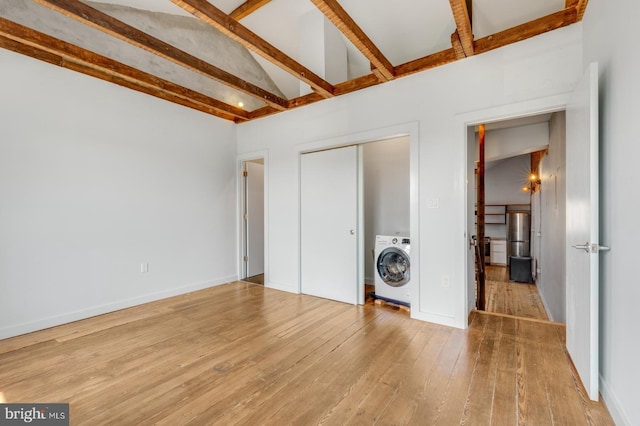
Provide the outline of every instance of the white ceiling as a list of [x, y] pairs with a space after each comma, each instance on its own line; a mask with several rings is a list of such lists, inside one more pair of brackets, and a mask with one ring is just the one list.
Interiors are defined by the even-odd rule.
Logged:
[[473, 16], [473, 31], [476, 39], [484, 37], [515, 26], [533, 19], [547, 15], [562, 9], [565, 7], [565, 0], [472, 0]]

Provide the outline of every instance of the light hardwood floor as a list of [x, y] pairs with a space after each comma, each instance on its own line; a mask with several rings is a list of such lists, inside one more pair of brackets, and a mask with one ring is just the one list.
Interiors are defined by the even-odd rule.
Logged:
[[590, 402], [581, 388], [562, 346], [564, 327], [477, 313], [467, 331], [413, 320], [395, 310], [373, 305], [354, 306], [308, 296], [288, 294], [247, 283], [232, 283], [14, 338], [0, 341], [0, 390], [9, 402], [70, 402], [71, 424], [166, 425], [350, 424], [481, 425], [607, 425], [614, 424], [603, 404]]
[[264, 274], [259, 274], [253, 276], [244, 278], [243, 281], [244, 281], [255, 284], [264, 285]]
[[486, 303], [485, 307], [487, 312], [503, 314], [526, 318], [541, 320], [549, 320], [540, 296], [537, 287], [534, 283], [528, 283], [510, 282], [508, 268], [504, 266], [486, 266], [486, 278], [485, 287]]

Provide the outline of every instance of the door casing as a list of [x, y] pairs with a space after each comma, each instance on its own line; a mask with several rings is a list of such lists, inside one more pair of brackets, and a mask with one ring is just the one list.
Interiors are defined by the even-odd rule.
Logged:
[[237, 203], [236, 207], [237, 249], [237, 275], [238, 279], [246, 278], [245, 275], [244, 258], [246, 251], [246, 240], [244, 223], [245, 201], [244, 168], [245, 161], [259, 160], [263, 160], [264, 166], [263, 182], [264, 186], [264, 283], [265, 287], [269, 287], [269, 226], [269, 163], [268, 150], [261, 150], [236, 156], [236, 197]]
[[459, 249], [465, 261], [465, 275], [467, 279], [467, 283], [461, 291], [458, 300], [464, 300], [464, 304], [460, 304], [463, 310], [459, 314], [459, 318], [464, 318], [464, 323], [460, 324], [461, 328], [468, 327], [468, 315], [475, 307], [474, 291], [475, 286], [473, 270], [475, 263], [474, 251], [470, 247], [469, 240], [475, 231], [471, 226], [474, 222], [474, 200], [470, 198], [474, 183], [473, 159], [476, 151], [472, 151], [476, 141], [472, 140], [473, 134], [469, 128], [482, 123], [486, 124], [501, 121], [565, 110], [569, 99], [569, 94], [563, 94], [524, 102], [511, 104], [467, 113], [456, 116], [457, 127], [461, 144], [461, 150], [464, 156], [463, 163], [467, 166], [463, 184], [466, 189], [464, 199], [465, 221], [465, 229], [459, 245]]

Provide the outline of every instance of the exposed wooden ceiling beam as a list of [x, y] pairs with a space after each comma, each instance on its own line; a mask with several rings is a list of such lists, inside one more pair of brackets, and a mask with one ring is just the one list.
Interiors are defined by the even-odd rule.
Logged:
[[577, 16], [577, 20], [580, 21], [582, 20], [588, 4], [588, 0], [578, 0], [577, 5], [576, 3]]
[[[335, 87], [336, 96], [342, 95], [376, 85], [381, 84], [381, 81], [373, 74], [369, 74], [337, 84]], [[304, 106], [322, 100], [318, 94], [313, 93], [305, 95], [289, 100], [289, 108], [294, 108]]]
[[108, 34], [173, 62], [179, 65], [204, 75], [251, 96], [260, 99], [276, 109], [285, 110], [289, 101], [274, 94], [217, 67], [123, 22], [85, 4], [78, 0], [33, 0], [38, 3]]
[[249, 116], [248, 112], [179, 85], [152, 75], [116, 61], [0, 17], [0, 47], [38, 59], [55, 65], [79, 72], [172, 102], [187, 106], [226, 119], [236, 121], [248, 120]]
[[451, 34], [451, 43], [456, 56], [456, 59], [464, 59], [466, 56], [457, 30]]
[[269, 3], [272, 0], [248, 0], [231, 12], [229, 16], [234, 19], [239, 21], [254, 12], [258, 9]]
[[395, 72], [396, 78], [400, 78], [453, 62], [455, 62], [457, 58], [453, 48], [451, 48], [405, 63], [395, 67]]
[[[576, 22], [576, 10], [572, 8], [563, 10], [531, 22], [511, 28], [476, 41], [474, 52], [476, 54], [482, 53], [556, 29]], [[453, 62], [459, 59], [456, 54], [455, 49], [451, 48], [394, 67], [394, 76], [398, 78], [421, 72]], [[381, 83], [371, 74], [336, 85], [333, 93], [337, 96]], [[319, 96], [313, 94], [290, 100], [290, 108], [306, 105], [320, 100]], [[250, 113], [251, 119], [276, 113], [268, 108], [263, 108]]]
[[[380, 84], [382, 83], [374, 73], [362, 76], [337, 84], [335, 87], [336, 96], [342, 95]], [[318, 94], [313, 93], [305, 95], [289, 100], [289, 108], [294, 108], [304, 106], [322, 100]]]
[[479, 39], [475, 41], [475, 53], [479, 54], [542, 34], [577, 22], [577, 12], [576, 8], [568, 8], [529, 22], [513, 27], [495, 34]]
[[370, 63], [370, 69], [372, 73], [376, 78], [380, 82], [385, 82], [390, 80], [372, 63]]
[[175, 4], [215, 28], [219, 31], [283, 69], [295, 77], [310, 85], [314, 91], [326, 98], [333, 97], [333, 86], [329, 83], [266, 41], [210, 3], [206, 0], [170, 0]]
[[250, 112], [250, 120], [252, 120], [264, 117], [275, 114], [275, 113], [280, 112], [269, 106], [257, 109]]
[[456, 32], [464, 52], [465, 57], [473, 56], [474, 52], [473, 36], [469, 11], [468, 12], [466, 0], [450, 0], [450, 4], [456, 25]]
[[[47, 62], [92, 76], [227, 119], [241, 122], [274, 114], [286, 109], [304, 106], [325, 99], [317, 92], [287, 101], [269, 93], [277, 99], [264, 100], [268, 106], [249, 112], [141, 71], [92, 52], [0, 18], [0, 47], [15, 51]], [[385, 64], [377, 55], [385, 58], [343, 9], [333, 0], [311, 0], [361, 51], [370, 57], [373, 73], [332, 86], [332, 95], [337, 96], [375, 85], [389, 78], [399, 78], [452, 62], [465, 55], [459, 29], [452, 35], [452, 48], [393, 67], [390, 63]], [[233, 85], [211, 75], [208, 66], [215, 67], [133, 28], [76, 0], [33, 0], [37, 2], [160, 56], [229, 85]], [[567, 8], [563, 10], [475, 41], [471, 38], [474, 48], [473, 54], [479, 54], [559, 28], [575, 23], [581, 18], [589, 0], [566, 0]], [[171, 0], [199, 6], [205, 0]], [[228, 26], [234, 26], [234, 21], [221, 21]], [[452, 7], [458, 0], [450, 0]], [[246, 94], [251, 87], [241, 90]], [[238, 79], [241, 85], [248, 82]], [[204, 70], [196, 69], [202, 64]]]
[[354, 46], [360, 50], [363, 54], [374, 66], [386, 80], [390, 80], [394, 78], [394, 67], [378, 48], [364, 32], [338, 3], [336, 0], [311, 0], [314, 5], [341, 31]]

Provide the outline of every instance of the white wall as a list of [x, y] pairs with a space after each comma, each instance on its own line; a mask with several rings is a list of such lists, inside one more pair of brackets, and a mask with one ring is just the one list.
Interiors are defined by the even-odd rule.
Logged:
[[[417, 303], [412, 303], [412, 317], [462, 327], [467, 325], [466, 257], [468, 245], [466, 235], [466, 124], [460, 122], [461, 114], [568, 93], [573, 87], [582, 67], [580, 25], [574, 25], [490, 52], [362, 91], [247, 123], [238, 126], [238, 147], [240, 154], [268, 148], [270, 165], [269, 198], [269, 256], [270, 286], [298, 292], [299, 281], [298, 160], [300, 148], [314, 142], [316, 147], [335, 143], [336, 138], [357, 140], [361, 132], [384, 131], [387, 127], [416, 122], [419, 127], [417, 138], [418, 150], [410, 153], [417, 163], [410, 176], [418, 182], [414, 196], [418, 201], [418, 236], [413, 236], [412, 247], [418, 244], [419, 257], [411, 262], [419, 262], [420, 273]], [[443, 277], [450, 277], [450, 287], [442, 286]]]
[[640, 374], [637, 364], [640, 357], [640, 341], [636, 324], [640, 291], [638, 275], [637, 246], [640, 239], [640, 222], [637, 215], [640, 210], [640, 191], [636, 182], [640, 148], [637, 123], [640, 112], [640, 52], [635, 38], [629, 36], [629, 29], [634, 28], [640, 15], [640, 3], [634, 0], [621, 0], [614, 3], [604, 0], [590, 0], [583, 23], [584, 33], [584, 65], [597, 60], [600, 71], [600, 158], [601, 174], [600, 203], [601, 243], [612, 247], [610, 252], [601, 254], [600, 277], [601, 282], [600, 305], [601, 391], [617, 424], [640, 425], [640, 406], [638, 402]]
[[[0, 250], [0, 338], [6, 337], [235, 279], [237, 267], [235, 196], [235, 130], [233, 124], [186, 108], [0, 49]], [[149, 263], [149, 273], [141, 274], [141, 263]]]
[[531, 167], [531, 160], [529, 154], [524, 154], [499, 161], [491, 167], [486, 169], [485, 174], [485, 200], [487, 204], [528, 204], [530, 201], [530, 193], [522, 190], [523, 186], [527, 185]]
[[536, 283], [547, 312], [551, 320], [559, 322], [565, 322], [565, 302], [566, 282], [565, 269], [566, 229], [565, 208], [566, 192], [565, 161], [566, 155], [565, 144], [566, 140], [565, 117], [564, 112], [559, 112], [552, 115], [549, 125], [549, 147], [547, 155], [543, 157], [540, 166], [541, 189], [536, 195], [536, 204], [532, 203], [532, 211], [535, 218], [532, 241], [538, 270]]
[[409, 212], [410, 202], [410, 142], [408, 137], [401, 137], [382, 141], [367, 143], [363, 146], [364, 186], [365, 257], [365, 283], [374, 284], [375, 270], [375, 262], [372, 255], [375, 245], [375, 235], [389, 235], [410, 236], [410, 216]]

